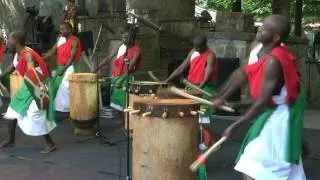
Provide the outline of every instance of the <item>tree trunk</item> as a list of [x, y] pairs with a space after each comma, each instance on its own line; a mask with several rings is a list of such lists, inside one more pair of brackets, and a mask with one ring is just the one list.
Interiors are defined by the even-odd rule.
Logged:
[[242, 1], [240, 0], [233, 0], [232, 7], [232, 12], [241, 12], [242, 10]]
[[285, 16], [289, 18], [290, 18], [290, 0], [272, 0], [272, 14], [280, 14]]
[[303, 0], [296, 0], [296, 8], [295, 23], [295, 35], [297, 36], [301, 36], [302, 34], [302, 24], [303, 8]]

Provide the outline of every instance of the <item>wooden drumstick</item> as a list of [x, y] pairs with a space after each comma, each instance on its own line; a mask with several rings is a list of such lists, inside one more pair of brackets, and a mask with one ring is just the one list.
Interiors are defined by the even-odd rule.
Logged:
[[155, 81], [157, 82], [161, 82], [153, 73], [152, 71], [148, 71], [149, 76]]
[[190, 111], [190, 114], [194, 116], [195, 116], [199, 113], [196, 111]]
[[198, 114], [204, 115], [206, 113], [202, 111], [198, 111], [197, 110]]
[[130, 111], [129, 114], [131, 115], [140, 113], [141, 110], [132, 110], [134, 111]]
[[197, 86], [191, 83], [185, 79], [183, 79], [182, 82], [187, 86], [191, 87], [191, 88], [196, 90], [202, 93], [203, 94], [204, 94], [210, 97], [213, 97], [213, 95], [206, 91], [205, 91]]
[[183, 112], [179, 112], [179, 116], [183, 118], [184, 117], [184, 113]]
[[[191, 95], [180, 90], [173, 86], [168, 89], [171, 91], [171, 92], [183, 97], [191, 99], [203, 104], [210, 105], [208, 106], [212, 106], [215, 105], [211, 102], [201, 98]], [[230, 112], [235, 112], [235, 110], [230, 107], [224, 105], [220, 105], [222, 106], [216, 107], [222, 110], [224, 110]]]
[[198, 169], [201, 163], [206, 159], [214, 152], [218, 150], [222, 143], [223, 144], [227, 139], [227, 137], [223, 136], [225, 137], [223, 137], [217, 142], [213, 145], [203, 154], [195, 161], [190, 165], [190, 170], [194, 172]]
[[163, 119], [167, 118], [167, 112], [165, 112], [162, 114], [162, 118], [165, 118]]
[[146, 112], [142, 114], [142, 117], [146, 117], [151, 115], [153, 113], [151, 112]]
[[125, 114], [126, 113], [129, 112], [129, 114], [132, 110], [133, 111], [135, 110], [130, 107], [126, 108], [128, 109], [124, 109]]

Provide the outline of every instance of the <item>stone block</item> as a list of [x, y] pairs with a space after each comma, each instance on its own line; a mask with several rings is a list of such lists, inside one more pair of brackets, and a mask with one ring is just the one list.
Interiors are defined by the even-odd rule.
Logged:
[[216, 23], [215, 27], [216, 31], [221, 32], [254, 32], [254, 17], [253, 15], [249, 13], [237, 12], [217, 12], [216, 19]]

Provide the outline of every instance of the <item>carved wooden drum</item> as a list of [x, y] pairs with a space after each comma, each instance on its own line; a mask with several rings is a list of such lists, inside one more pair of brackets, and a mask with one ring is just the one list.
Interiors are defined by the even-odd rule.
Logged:
[[[164, 88], [168, 87], [168, 84], [166, 83], [153, 82], [145, 81], [131, 81], [133, 82], [129, 82], [129, 107], [131, 108], [133, 107], [133, 103], [138, 100], [149, 99], [150, 99], [154, 98], [158, 88]], [[133, 122], [132, 117], [129, 121], [130, 123], [129, 127], [131, 134], [133, 131], [133, 126], [134, 120]], [[125, 118], [125, 129], [127, 129], [127, 122], [128, 122], [127, 118]], [[129, 114], [129, 118], [131, 117]]]
[[151, 99], [149, 100], [136, 101], [134, 104], [135, 113], [133, 114], [135, 122], [134, 124], [133, 143], [133, 179], [142, 180], [162, 180], [166, 179], [175, 180], [192, 180], [196, 179], [196, 175], [189, 170], [189, 166], [196, 157], [197, 149], [198, 116], [192, 112], [197, 112], [201, 106], [197, 102], [187, 99]]
[[92, 73], [75, 73], [70, 75], [69, 79], [70, 85], [69, 83], [70, 97], [70, 116], [72, 124], [74, 127], [74, 133], [77, 135], [90, 135], [94, 133], [94, 124], [96, 123], [97, 113], [97, 75]]

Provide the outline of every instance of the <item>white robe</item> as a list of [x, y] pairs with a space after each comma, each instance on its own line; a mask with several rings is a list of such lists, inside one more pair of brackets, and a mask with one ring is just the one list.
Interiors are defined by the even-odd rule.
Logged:
[[285, 104], [286, 100], [287, 92], [285, 88], [283, 88], [280, 95], [273, 97], [273, 101], [278, 105], [275, 110], [268, 119], [263, 128], [259, 136], [250, 142], [246, 147], [243, 154], [234, 169], [253, 178], [256, 180], [304, 180], [306, 179], [303, 168], [302, 161], [297, 165], [289, 163], [285, 161], [288, 130], [289, 112], [289, 106]]
[[[30, 105], [28, 109], [26, 114], [21, 114], [17, 113], [14, 109], [9, 106], [6, 113], [4, 117], [6, 119], [12, 120], [17, 119], [18, 124], [21, 129], [26, 135], [35, 136], [40, 136], [48, 134], [56, 127], [56, 123], [54, 122], [48, 122], [47, 117], [46, 110], [39, 110], [35, 100], [33, 100]], [[17, 66], [18, 62], [18, 56], [16, 53], [13, 63], [15, 67]], [[41, 73], [41, 70], [38, 68], [36, 68], [37, 71]]]
[[[69, 112], [70, 104], [69, 86], [69, 82], [68, 79], [71, 74], [74, 73], [74, 68], [71, 64], [71, 66], [69, 66], [65, 72], [64, 76], [60, 85], [57, 92], [55, 100], [55, 110], [61, 112]], [[62, 37], [60, 37], [58, 41], [57, 46], [59, 47], [65, 43], [66, 43], [66, 38]]]

